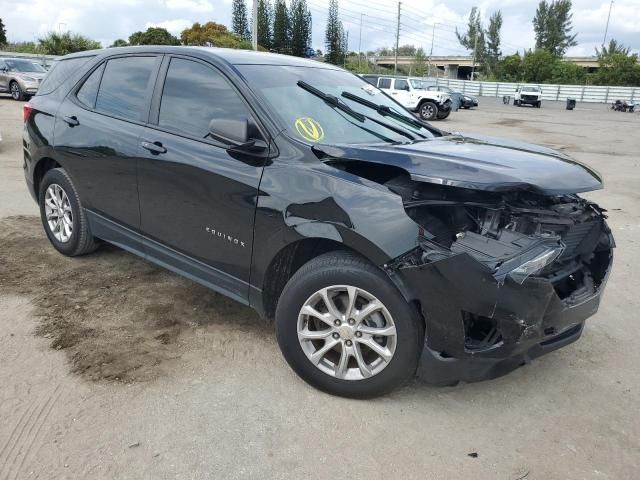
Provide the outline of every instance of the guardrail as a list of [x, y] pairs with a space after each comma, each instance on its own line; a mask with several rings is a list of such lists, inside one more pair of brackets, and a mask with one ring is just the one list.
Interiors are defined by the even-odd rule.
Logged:
[[49, 55], [33, 53], [22, 53], [16, 52], [0, 51], [0, 58], [23, 58], [32, 60], [40, 63], [44, 65], [50, 65], [60, 56], [53, 55]]
[[[538, 84], [542, 91], [544, 100], [564, 101], [568, 98], [574, 98], [578, 102], [601, 103], [611, 103], [617, 100], [630, 100], [634, 102], [640, 102], [640, 87], [593, 86]], [[505, 96], [513, 96], [517, 87], [534, 84], [520, 83], [496, 82], [467, 81], [442, 78], [432, 79], [438, 85], [447, 86], [451, 88], [471, 95], [500, 97]]]

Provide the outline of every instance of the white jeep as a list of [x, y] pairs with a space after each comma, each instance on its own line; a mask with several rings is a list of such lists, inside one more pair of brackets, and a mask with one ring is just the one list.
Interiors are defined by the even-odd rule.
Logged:
[[442, 120], [448, 117], [451, 111], [452, 104], [450, 96], [448, 93], [440, 91], [432, 91], [422, 88], [422, 80], [409, 78], [405, 79], [386, 77], [378, 77], [371, 75], [363, 75], [363, 78], [384, 91], [406, 108], [417, 113], [424, 120]]
[[525, 85], [517, 87], [514, 97], [514, 106], [521, 106], [525, 104], [531, 105], [537, 108], [540, 108], [542, 103], [542, 89], [538, 86]]

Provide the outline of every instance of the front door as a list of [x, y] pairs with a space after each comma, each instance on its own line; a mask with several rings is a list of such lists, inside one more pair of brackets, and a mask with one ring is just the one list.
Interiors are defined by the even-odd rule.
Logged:
[[395, 79], [394, 81], [393, 88], [389, 91], [393, 98], [406, 108], [416, 107], [412, 105], [411, 94], [408, 81], [404, 79]]
[[[192, 268], [198, 270], [194, 275], [211, 278], [210, 282], [223, 287], [225, 293], [246, 299], [253, 241], [253, 226], [258, 188], [262, 172], [262, 161], [235, 158], [228, 153], [228, 146], [217, 142], [209, 137], [209, 123], [213, 118], [244, 119], [251, 117], [249, 110], [239, 94], [216, 68], [199, 60], [176, 56], [165, 60], [166, 78], [156, 86], [150, 124], [145, 130], [141, 139], [142, 159], [139, 164], [139, 188], [142, 231], [158, 244], [155, 251], [149, 253], [169, 265], [175, 262], [180, 269]], [[167, 247], [177, 254], [168, 253]]]
[[0, 59], [0, 91], [9, 91], [8, 81], [9, 77], [8, 67], [4, 60]]

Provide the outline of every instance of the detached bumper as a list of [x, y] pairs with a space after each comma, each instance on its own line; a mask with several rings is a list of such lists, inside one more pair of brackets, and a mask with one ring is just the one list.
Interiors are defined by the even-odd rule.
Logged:
[[503, 284], [499, 284], [487, 268], [465, 253], [420, 266], [401, 268], [398, 272], [410, 298], [419, 302], [426, 324], [425, 344], [417, 375], [428, 383], [448, 385], [462, 381], [471, 382], [498, 377], [527, 363], [532, 359], [576, 341], [582, 333], [584, 322], [597, 311], [612, 263], [613, 238], [609, 235], [610, 248], [599, 252], [597, 280], [595, 287], [579, 294], [567, 295], [566, 288], [546, 278], [531, 277], [520, 284], [508, 277]]

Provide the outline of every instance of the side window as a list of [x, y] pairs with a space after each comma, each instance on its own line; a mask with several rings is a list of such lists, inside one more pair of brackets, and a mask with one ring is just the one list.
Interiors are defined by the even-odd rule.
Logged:
[[408, 91], [409, 89], [409, 85], [407, 81], [408, 80], [396, 79], [394, 88], [397, 90]]
[[54, 62], [39, 86], [37, 95], [45, 95], [51, 93], [55, 90], [68, 78], [90, 60], [94, 58], [94, 56], [85, 56], [81, 57], [77, 57], [64, 60], [59, 60]]
[[95, 107], [96, 100], [100, 83], [105, 66], [105, 64], [103, 64], [93, 72], [85, 81], [78, 91], [76, 96], [78, 100], [86, 106], [92, 109]]
[[95, 109], [100, 112], [132, 120], [143, 120], [145, 116], [143, 110], [145, 106], [145, 96], [156, 61], [156, 57], [122, 57], [109, 60], [106, 64], [95, 103]]
[[378, 86], [381, 89], [390, 89], [391, 87], [391, 79], [385, 78], [381, 78], [383, 79], [379, 79]]
[[158, 123], [162, 127], [197, 138], [205, 138], [208, 134], [210, 121], [215, 118], [221, 118], [242, 120], [249, 117], [249, 111], [236, 92], [221, 74], [214, 69], [198, 62], [173, 57], [168, 69], [162, 93]]
[[2, 70], [6, 68], [7, 68], [7, 67], [3, 60], [0, 59], [0, 70]]

